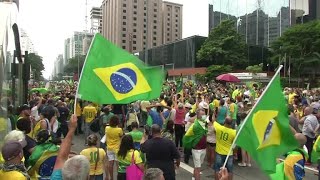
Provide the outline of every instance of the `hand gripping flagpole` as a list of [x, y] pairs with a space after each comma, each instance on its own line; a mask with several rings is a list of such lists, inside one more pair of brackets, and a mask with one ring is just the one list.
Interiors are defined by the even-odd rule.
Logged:
[[249, 113], [246, 117], [244, 121], [240, 127], [240, 128], [237, 133], [235, 138], [229, 151], [225, 161], [222, 167], [223, 168], [225, 168], [228, 160], [230, 156], [230, 155], [232, 152], [233, 148], [235, 145], [237, 138], [238, 140], [239, 135], [241, 132], [244, 126], [248, 120], [251, 115], [253, 111], [251, 110], [254, 110], [259, 103], [261, 99], [261, 97], [263, 97], [265, 93], [269, 88], [272, 83], [276, 77], [280, 72], [283, 67], [283, 65], [280, 65], [277, 70], [276, 72], [269, 83], [268, 84], [267, 86], [260, 96], [257, 101], [254, 105], [252, 109], [251, 109]]

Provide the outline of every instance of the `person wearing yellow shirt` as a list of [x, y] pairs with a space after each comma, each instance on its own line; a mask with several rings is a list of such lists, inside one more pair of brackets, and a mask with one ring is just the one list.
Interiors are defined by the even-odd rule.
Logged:
[[77, 126], [76, 135], [79, 134], [83, 134], [82, 127], [83, 120], [82, 117], [82, 101], [79, 99], [77, 99], [76, 108], [76, 115], [78, 120], [77, 122]]
[[120, 121], [118, 117], [119, 116], [114, 116], [110, 118], [109, 127], [108, 125], [105, 129], [105, 132], [107, 148], [107, 155], [109, 162], [109, 169], [110, 179], [114, 179], [113, 176], [114, 161], [116, 161], [116, 164], [118, 170], [118, 165], [117, 160], [118, 162], [116, 155], [118, 152], [120, 147], [121, 139], [121, 138], [123, 135], [124, 134], [122, 129], [120, 128], [119, 127]]
[[103, 175], [105, 171], [106, 174], [106, 177], [108, 177], [107, 162], [106, 154], [104, 150], [102, 148], [98, 148], [97, 146], [98, 142], [98, 138], [97, 135], [93, 134], [92, 134], [87, 137], [88, 147], [89, 145], [89, 147], [81, 151], [80, 154], [86, 156], [90, 163], [90, 179], [94, 179], [98, 180], [99, 179], [103, 179]]
[[292, 90], [290, 90], [290, 92], [288, 96], [288, 104], [293, 104], [294, 102], [294, 97], [298, 95]]
[[29, 179], [29, 175], [27, 173], [27, 169], [22, 161], [23, 157], [23, 148], [21, 144], [17, 141], [8, 141], [10, 142], [6, 142], [2, 148], [2, 151], [1, 151], [3, 159], [6, 161], [0, 169], [0, 180], [5, 179], [10, 180], [8, 179], [21, 180], [25, 180]]
[[[232, 129], [232, 124], [233, 120], [231, 118], [227, 117], [225, 121], [223, 126], [219, 124], [219, 123], [215, 121], [214, 124], [214, 128], [216, 132], [216, 155], [214, 168], [215, 172], [215, 179], [219, 179], [218, 176], [220, 169], [223, 165], [229, 152], [232, 147], [232, 144], [235, 138], [236, 134], [236, 130]], [[229, 173], [229, 178], [230, 176], [232, 180], [233, 159], [233, 157], [231, 153], [230, 155], [226, 165], [227, 169]]]
[[[88, 137], [89, 135], [90, 134], [94, 132], [91, 132], [90, 127], [91, 123], [95, 118], [97, 114], [97, 110], [96, 109], [93, 105], [92, 102], [89, 102], [89, 104], [83, 108], [83, 110], [82, 114], [84, 115], [85, 125], [85, 136]], [[87, 138], [85, 141], [85, 144], [87, 144]]]

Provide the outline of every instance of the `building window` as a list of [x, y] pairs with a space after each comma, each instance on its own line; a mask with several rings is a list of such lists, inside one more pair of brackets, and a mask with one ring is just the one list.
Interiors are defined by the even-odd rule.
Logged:
[[133, 50], [136, 50], [136, 47], [134, 45]]
[[178, 24], [176, 24], [176, 27], [178, 27]]
[[175, 29], [175, 32], [178, 32], [178, 29]]
[[169, 37], [168, 39], [167, 37], [167, 41], [170, 41]]
[[144, 19], [144, 22], [146, 22], [146, 19]]
[[152, 37], [154, 38], [152, 39], [156, 41], [157, 40], [156, 37]]
[[178, 22], [178, 19], [174, 20], [177, 22]]
[[123, 22], [123, 25], [126, 25], [126, 22]]
[[133, 17], [133, 20], [136, 21], [137, 19], [137, 17]]
[[157, 29], [157, 26], [153, 26], [153, 29]]
[[135, 35], [133, 35], [133, 38], [137, 38], [137, 36]]
[[123, 16], [123, 19], [126, 19], [126, 16]]
[[170, 36], [169, 32], [168, 34], [167, 32], [167, 36]]
[[168, 26], [170, 26], [170, 23], [167, 23]]
[[168, 16], [167, 20], [170, 21], [170, 18]]
[[126, 43], [126, 40], [122, 40], [122, 43]]
[[180, 12], [179, 11], [179, 8], [176, 8], [176, 13]]
[[146, 16], [146, 13], [144, 13], [144, 16]]
[[136, 28], [137, 24], [138, 23], [133, 23], [133, 27], [134, 25]]
[[170, 28], [167, 28], [167, 31], [170, 31]]
[[157, 9], [154, 9], [154, 12], [157, 12]]
[[134, 9], [138, 8], [136, 7], [138, 6], [134, 5]]
[[126, 28], [124, 28], [121, 30], [126, 31]]
[[146, 33], [146, 30], [144, 30], [144, 33]]
[[136, 32], [136, 29], [133, 29], [133, 32]]
[[154, 14], [154, 18], [157, 18], [157, 14]]
[[178, 14], [176, 14], [177, 19], [178, 18]]
[[143, 36], [143, 39], [146, 39], [146, 36]]
[[145, 8], [144, 6], [144, 10], [147, 10], [146, 6]]
[[137, 0], [134, 0], [134, 3], [137, 3]]
[[146, 24], [144, 24], [144, 28], [146, 28]]
[[123, 49], [126, 49], [126, 46], [122, 46]]
[[122, 37], [126, 37], [126, 34], [122, 34]]
[[156, 46], [158, 44], [154, 43], [153, 42], [153, 46]]
[[169, 18], [170, 17], [170, 13], [168, 13]]
[[126, 7], [126, 4], [123, 4], [123, 7]]
[[123, 13], [126, 13], [126, 10], [124, 8]]
[[175, 34], [176, 37], [178, 37], [178, 34]]
[[136, 41], [133, 41], [133, 44], [136, 44]]
[[157, 20], [155, 20], [152, 22], [157, 23]]
[[146, 42], [143, 42], [144, 47], [146, 44]]
[[155, 30], [153, 33], [155, 36], [157, 34]]
[[154, 3], [154, 6], [157, 6], [157, 3]]
[[134, 12], [135, 16], [137, 13], [135, 10]]

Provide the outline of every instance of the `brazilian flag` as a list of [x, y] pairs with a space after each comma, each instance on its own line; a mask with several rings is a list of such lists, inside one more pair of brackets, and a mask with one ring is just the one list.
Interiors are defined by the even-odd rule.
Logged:
[[238, 138], [235, 140], [236, 144], [248, 152], [266, 174], [270, 174], [276, 172], [276, 158], [298, 147], [298, 144], [289, 127], [289, 122], [286, 104], [282, 91], [280, 80], [280, 75], [278, 72], [273, 78], [267, 87], [264, 93], [263, 93], [250, 113], [238, 130]]
[[179, 94], [183, 95], [183, 84], [182, 73], [181, 75], [177, 81], [176, 82], [176, 86], [177, 84], [176, 90], [177, 94]]
[[78, 89], [78, 97], [81, 99], [91, 101], [100, 104], [126, 104], [138, 100], [150, 100], [158, 98], [160, 96], [162, 85], [165, 75], [161, 68], [157, 67], [148, 67], [140, 60], [135, 56], [116, 46], [107, 40], [100, 34], [96, 34], [92, 42], [85, 61], [80, 78]]
[[203, 136], [207, 134], [207, 128], [205, 124], [205, 123], [200, 120], [195, 120], [195, 121], [190, 127], [186, 133], [183, 138], [183, 147], [188, 148], [186, 149], [191, 149], [195, 147], [199, 142]]

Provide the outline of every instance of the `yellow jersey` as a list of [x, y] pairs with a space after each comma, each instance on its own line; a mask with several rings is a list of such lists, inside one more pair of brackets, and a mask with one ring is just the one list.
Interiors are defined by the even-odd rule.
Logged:
[[288, 96], [288, 104], [293, 104], [294, 102], [294, 97], [297, 95], [294, 93], [290, 93]]
[[83, 113], [85, 118], [85, 122], [89, 123], [94, 120], [97, 114], [97, 111], [95, 107], [93, 106], [87, 105], [89, 106], [85, 106], [83, 110]]
[[229, 128], [226, 127], [221, 125], [217, 122], [215, 120], [214, 125], [214, 126], [216, 133], [216, 152], [221, 155], [228, 155], [228, 153], [232, 145], [233, 141], [235, 138], [236, 134], [236, 130]]
[[[95, 147], [90, 147], [86, 149], [85, 149], [80, 152], [80, 155], [82, 155], [86, 156], [90, 163], [90, 175], [100, 175], [104, 173], [104, 168], [103, 163], [106, 157], [106, 155], [105, 151], [101, 148], [99, 148], [99, 158], [98, 163], [97, 161], [98, 153], [97, 148]], [[96, 161], [97, 163], [97, 167], [96, 165]], [[96, 167], [96, 171], [95, 169], [95, 165]]]
[[113, 127], [107, 126], [105, 129], [106, 140], [107, 144], [107, 149], [116, 153], [118, 152], [120, 146], [121, 140], [122, 135], [123, 137], [123, 131], [122, 129], [117, 127]]
[[27, 179], [21, 172], [17, 171], [8, 171], [6, 172], [2, 170], [0, 170], [0, 178], [1, 180], [6, 179], [23, 180], [27, 180]]
[[220, 103], [221, 102], [217, 99], [214, 99], [213, 103], [214, 107], [214, 109], [218, 108]]

